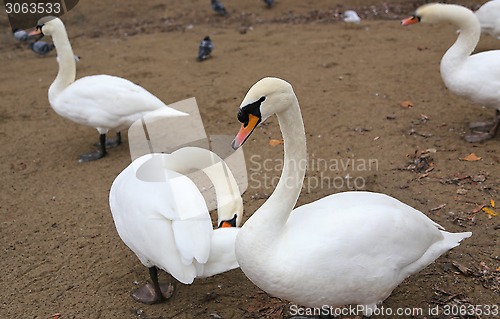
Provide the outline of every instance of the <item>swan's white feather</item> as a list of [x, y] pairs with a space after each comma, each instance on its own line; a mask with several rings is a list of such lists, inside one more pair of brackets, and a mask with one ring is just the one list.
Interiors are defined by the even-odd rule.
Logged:
[[478, 104], [500, 110], [500, 97], [499, 93], [500, 87], [500, 50], [493, 50], [474, 54], [467, 58], [463, 64], [442, 65], [442, 77], [445, 84], [451, 91], [458, 95], [466, 97]]
[[480, 23], [482, 33], [490, 35], [497, 38], [500, 38], [500, 1], [495, 0], [484, 3], [475, 13]]
[[240, 116], [244, 117], [246, 112], [255, 112], [255, 105], [259, 107], [259, 113], [264, 119], [275, 113], [283, 134], [285, 156], [283, 170], [279, 183], [271, 196], [247, 221], [237, 236], [236, 245], [236, 256], [242, 270], [251, 281], [269, 294], [308, 307], [339, 306], [350, 304], [365, 306], [364, 314], [368, 315], [407, 277], [419, 271], [448, 250], [458, 245], [461, 240], [470, 236], [470, 232], [450, 234], [439, 225], [417, 210], [385, 194], [366, 192], [344, 192], [328, 196], [314, 202], [293, 209], [301, 190], [306, 166], [297, 164], [305, 161], [307, 155], [305, 133], [297, 99], [289, 83], [275, 78], [264, 78], [255, 84], [246, 95], [240, 108]]
[[[113, 182], [110, 192], [109, 203], [117, 231], [122, 240], [138, 257], [146, 267], [156, 266], [165, 271], [184, 284], [191, 284], [196, 277], [206, 277], [238, 267], [234, 253], [234, 242], [236, 235], [229, 231], [213, 230], [212, 223], [205, 201], [198, 188], [188, 177], [165, 168], [162, 164], [169, 160], [170, 154], [156, 154], [152, 157], [148, 154], [137, 159], [120, 173]], [[142, 179], [143, 175], [137, 172], [152, 170], [165, 177], [153, 182]], [[218, 238], [226, 238], [227, 242], [222, 241]], [[239, 228], [232, 230], [237, 233]]]
[[166, 115], [180, 116], [185, 114], [167, 107], [163, 102], [143, 88], [135, 84], [128, 80], [118, 77], [106, 75], [95, 75], [81, 78], [76, 81], [59, 94], [51, 103], [54, 109], [58, 114], [75, 122], [80, 124], [103, 129], [118, 129], [127, 128], [134, 122], [142, 117], [145, 113], [163, 108], [167, 111]]
[[[111, 129], [120, 130], [128, 127], [143, 115], [148, 112], [162, 108], [170, 109], [163, 102], [143, 88], [125, 79], [107, 75], [96, 75], [84, 77], [75, 81], [76, 75], [76, 66], [73, 51], [63, 22], [58, 18], [44, 17], [39, 22], [42, 33], [52, 37], [57, 53], [57, 59], [59, 66], [58, 74], [49, 89], [49, 101], [53, 109], [60, 115], [77, 123], [97, 128], [100, 134], [104, 134]], [[171, 109], [163, 113], [164, 115], [177, 116], [188, 115], [182, 112]]]
[[[204, 263], [208, 258], [212, 232], [210, 216], [203, 210], [204, 200], [197, 188], [187, 177], [181, 176], [170, 180], [171, 184], [145, 182], [135, 178], [135, 171], [126, 169], [115, 179], [110, 192], [110, 205], [117, 231], [124, 242], [139, 258], [146, 267], [156, 266], [168, 272], [175, 278], [183, 283], [192, 283], [196, 275], [196, 270], [193, 264], [195, 260]], [[195, 209], [199, 216], [186, 219], [181, 218], [182, 209]], [[181, 201], [186, 195], [190, 195], [188, 201]], [[199, 226], [208, 223], [208, 227]], [[195, 215], [194, 210], [189, 213]]]

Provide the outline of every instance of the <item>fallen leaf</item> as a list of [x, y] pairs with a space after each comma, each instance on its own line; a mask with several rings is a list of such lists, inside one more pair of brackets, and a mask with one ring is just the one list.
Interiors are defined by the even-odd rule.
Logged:
[[482, 210], [486, 213], [491, 216], [495, 217], [499, 214], [496, 211], [491, 208], [487, 207], [483, 207]]
[[405, 100], [406, 101], [401, 101], [400, 104], [401, 107], [404, 108], [410, 108], [414, 106], [414, 105], [411, 101]]
[[478, 161], [482, 159], [482, 158], [478, 156], [474, 153], [470, 153], [470, 154], [466, 156], [463, 158], [461, 158], [461, 160], [468, 161]]
[[473, 273], [471, 269], [457, 262], [453, 261], [452, 264], [454, 266], [463, 274], [465, 275], [469, 275]]
[[58, 313], [55, 313], [50, 316], [54, 319], [59, 319], [63, 317], [62, 314]]
[[441, 209], [445, 207], [446, 205], [447, 204], [442, 204], [438, 206], [429, 210], [432, 212], [433, 212]]
[[486, 205], [481, 205], [479, 206], [478, 206], [474, 209], [470, 212], [472, 213], [476, 213], [482, 210], [485, 206]]
[[490, 206], [493, 208], [495, 208], [495, 202], [493, 198], [491, 199], [490, 200]]
[[273, 139], [269, 140], [269, 145], [273, 146], [274, 147], [281, 144], [284, 144], [284, 142], [285, 141], [276, 139]]

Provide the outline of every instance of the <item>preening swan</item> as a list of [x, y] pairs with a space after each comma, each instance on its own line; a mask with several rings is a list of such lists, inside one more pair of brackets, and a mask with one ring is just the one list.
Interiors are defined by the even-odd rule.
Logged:
[[[186, 147], [169, 154], [147, 154], [135, 160], [117, 176], [111, 187], [109, 199], [110, 207], [118, 234], [126, 245], [133, 251], [144, 265], [149, 268], [152, 284], [147, 284], [135, 291], [132, 295], [137, 301], [149, 304], [160, 302], [169, 296], [171, 288], [158, 282], [157, 267], [168, 272], [179, 281], [185, 284], [191, 284], [195, 278], [211, 276], [238, 267], [234, 251], [234, 241], [240, 228], [228, 226], [239, 226], [242, 218], [243, 206], [237, 183], [228, 167], [216, 154], [202, 148]], [[192, 169], [203, 170], [213, 184], [216, 192], [219, 228], [214, 231], [205, 200], [197, 187], [185, 174]]]
[[478, 19], [480, 23], [481, 29], [482, 34], [488, 34], [500, 40], [500, 1], [495, 0], [484, 3], [475, 13], [475, 14]]
[[[168, 116], [182, 116], [187, 114], [182, 112], [169, 108], [163, 102], [143, 88], [125, 79], [107, 75], [86, 76], [75, 81], [76, 73], [75, 59], [64, 24], [59, 18], [51, 17], [45, 17], [39, 20], [36, 31], [31, 32], [30, 35], [38, 34], [51, 36], [56, 49], [59, 68], [56, 78], [48, 90], [48, 96], [50, 104], [56, 113], [77, 123], [97, 128], [100, 135], [100, 143], [98, 152], [81, 155], [80, 161], [95, 160], [104, 157], [107, 153], [106, 148], [121, 144], [120, 130], [128, 128], [132, 123], [141, 118], [145, 113], [162, 108], [166, 109], [164, 114]], [[106, 141], [106, 133], [112, 129], [117, 131], [117, 139]]]
[[470, 128], [476, 132], [466, 135], [465, 139], [470, 142], [480, 142], [494, 137], [498, 132], [500, 124], [500, 50], [483, 52], [471, 55], [480, 38], [481, 28], [478, 20], [472, 11], [462, 6], [449, 4], [427, 4], [418, 8], [413, 16], [402, 21], [403, 26], [421, 22], [437, 23], [442, 22], [448, 22], [459, 28], [459, 35], [456, 41], [447, 51], [441, 60], [440, 69], [442, 78], [447, 88], [455, 94], [469, 98], [475, 103], [495, 109], [495, 116], [493, 122], [483, 123], [484, 122], [471, 123]]
[[259, 123], [276, 113], [284, 140], [284, 167], [278, 184], [272, 195], [244, 224], [236, 238], [236, 256], [241, 269], [252, 282], [271, 295], [285, 299], [306, 307], [339, 306], [355, 304], [364, 306], [364, 315], [370, 315], [376, 309], [378, 304], [388, 297], [394, 288], [406, 278], [424, 268], [448, 250], [459, 245], [460, 240], [471, 236], [471, 232], [459, 233], [450, 233], [417, 210], [387, 195], [369, 192], [345, 192], [332, 195], [294, 209], [303, 184], [306, 159], [306, 138], [298, 101], [290, 84], [283, 80], [275, 78], [264, 78], [251, 87], [241, 104], [238, 114], [239, 121], [243, 123], [232, 144], [235, 149], [241, 146]]

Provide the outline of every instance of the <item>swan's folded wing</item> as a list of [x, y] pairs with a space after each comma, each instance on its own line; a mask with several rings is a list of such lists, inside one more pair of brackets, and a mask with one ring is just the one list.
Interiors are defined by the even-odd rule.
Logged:
[[202, 264], [206, 263], [210, 254], [210, 247], [211, 237], [213, 230], [211, 224], [203, 220], [194, 220], [188, 220], [174, 221], [172, 224], [176, 246], [181, 256], [182, 262], [186, 265], [192, 264], [194, 260]]
[[181, 256], [183, 263], [187, 265], [192, 263], [194, 259], [200, 263], [205, 263], [208, 259], [210, 252], [210, 245], [212, 233], [213, 232], [211, 219], [203, 197], [194, 183], [188, 178], [180, 174], [171, 172], [168, 179], [171, 190], [169, 201], [170, 210], [176, 213], [176, 217], [172, 217], [172, 226], [175, 240], [175, 244]]
[[[125, 79], [117, 77], [105, 75], [86, 76], [76, 81], [60, 94], [57, 99], [58, 109], [66, 115], [70, 117], [79, 123], [96, 127], [115, 127], [118, 125], [130, 125], [133, 121], [137, 120], [137, 116], [147, 112], [167, 107], [161, 100], [143, 88]], [[172, 109], [172, 116], [185, 114]], [[80, 106], [77, 108], [73, 107], [76, 102]], [[79, 101], [74, 101], [76, 96]]]

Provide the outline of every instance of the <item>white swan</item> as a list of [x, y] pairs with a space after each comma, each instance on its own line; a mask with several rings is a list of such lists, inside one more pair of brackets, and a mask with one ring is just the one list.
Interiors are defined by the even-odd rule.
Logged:
[[441, 60], [440, 69], [442, 78], [447, 88], [455, 94], [466, 97], [478, 104], [492, 108], [496, 110], [494, 121], [487, 123], [477, 122], [470, 125], [471, 129], [484, 132], [476, 132], [466, 135], [465, 139], [470, 142], [480, 142], [492, 138], [497, 134], [500, 124], [500, 50], [483, 52], [471, 55], [480, 38], [480, 24], [472, 11], [462, 6], [449, 4], [427, 4], [418, 8], [413, 16], [402, 21], [403, 26], [419, 22], [427, 22], [431, 23], [448, 22], [459, 28], [459, 35], [456, 41], [447, 51]]
[[233, 143], [235, 149], [243, 144], [257, 124], [276, 113], [284, 140], [284, 164], [281, 177], [275, 190], [268, 200], [245, 222], [236, 239], [236, 256], [241, 269], [253, 283], [270, 294], [307, 307], [338, 306], [349, 304], [364, 305], [364, 315], [370, 315], [383, 300], [389, 296], [393, 289], [407, 277], [424, 268], [445, 252], [458, 245], [462, 239], [469, 237], [471, 233], [449, 233], [422, 213], [387, 195], [368, 192], [345, 192], [331, 195], [306, 205], [293, 209], [301, 190], [305, 173], [306, 153], [306, 141], [301, 113], [297, 99], [290, 84], [278, 78], [263, 78], [249, 90], [240, 107], [238, 118], [243, 124]]
[[[51, 17], [45, 17], [39, 20], [36, 31], [31, 32], [30, 35], [38, 34], [51, 36], [57, 52], [57, 58], [59, 66], [59, 70], [55, 79], [48, 91], [48, 96], [50, 104], [56, 113], [77, 123], [97, 128], [100, 135], [100, 146], [98, 152], [81, 155], [80, 161], [96, 160], [106, 155], [106, 146], [111, 147], [121, 143], [120, 130], [125, 129], [147, 112], [164, 108], [164, 115], [171, 116], [182, 116], [187, 114], [168, 107], [163, 102], [143, 88], [125, 79], [107, 75], [101, 75], [87, 76], [75, 81], [76, 73], [75, 59], [64, 24], [59, 18]], [[117, 139], [106, 142], [106, 133], [112, 129], [117, 131]]]
[[[191, 284], [195, 278], [211, 276], [238, 267], [234, 251], [234, 242], [239, 228], [230, 226], [240, 226], [243, 209], [241, 197], [235, 179], [226, 164], [216, 155], [210, 151], [200, 148], [188, 147], [177, 150], [171, 154], [148, 154], [137, 159], [120, 173], [113, 182], [109, 197], [109, 203], [117, 231], [122, 240], [137, 256], [144, 265], [149, 268], [152, 282], [136, 290], [132, 295], [137, 301], [150, 304], [157, 303], [169, 297], [171, 287], [158, 284], [157, 267], [169, 273], [179, 281], [185, 284]], [[212, 223], [205, 201], [196, 185], [185, 174], [191, 169], [203, 170], [212, 182], [216, 192], [219, 229], [213, 230]]]
[[475, 14], [478, 19], [480, 23], [481, 29], [481, 33], [488, 34], [500, 40], [500, 1], [495, 0], [484, 3], [475, 13]]

